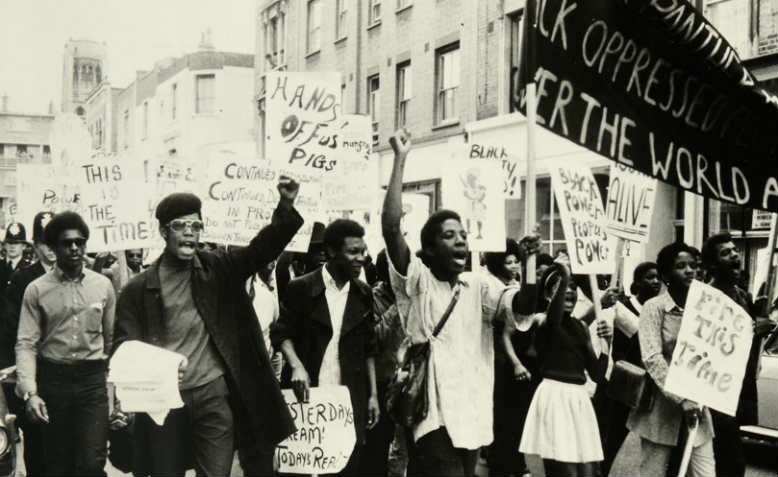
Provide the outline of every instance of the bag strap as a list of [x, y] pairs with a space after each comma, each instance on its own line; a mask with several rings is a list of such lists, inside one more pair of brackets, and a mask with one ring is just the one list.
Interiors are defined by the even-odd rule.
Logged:
[[432, 337], [437, 337], [448, 320], [455, 306], [458, 301], [461, 291], [462, 282], [458, 282], [454, 289], [454, 292], [451, 300], [447, 308], [444, 312], [440, 320], [437, 324], [432, 333]]

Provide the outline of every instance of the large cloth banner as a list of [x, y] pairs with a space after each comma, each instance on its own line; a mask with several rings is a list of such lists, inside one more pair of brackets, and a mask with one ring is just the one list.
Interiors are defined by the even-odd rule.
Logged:
[[[530, 28], [529, 70], [537, 85], [537, 120], [543, 127], [588, 149], [670, 184], [708, 197], [757, 209], [778, 210], [778, 97], [755, 85], [754, 76], [744, 67], [735, 51], [712, 25], [686, 0], [638, 1], [587, 0], [536, 0], [536, 24]], [[512, 94], [514, 104], [524, 113], [526, 88], [519, 86]]]
[[90, 229], [90, 238], [87, 249], [91, 252], [106, 252], [137, 248], [153, 247], [158, 241], [158, 227], [150, 209], [150, 190], [146, 182], [146, 174], [142, 163], [131, 158], [103, 158], [99, 160], [79, 161], [74, 170], [81, 189], [83, 217]]
[[606, 217], [608, 229], [615, 235], [624, 239], [640, 243], [646, 243], [648, 239], [657, 186], [656, 179], [618, 163], [612, 163], [610, 170], [610, 181], [606, 203]]
[[267, 73], [266, 88], [267, 107], [266, 118], [267, 159], [276, 164], [289, 165], [300, 165], [316, 170], [332, 171], [337, 164], [339, 157], [337, 153], [341, 140], [339, 131], [347, 124], [342, 120], [341, 101], [341, 74], [334, 72], [316, 72], [308, 73], [275, 71]]
[[560, 213], [572, 271], [575, 274], [605, 274], [613, 272], [615, 247], [614, 243], [615, 237], [609, 233], [605, 224], [605, 214], [599, 188], [590, 169], [584, 166], [559, 162], [550, 165], [552, 185]]
[[459, 213], [468, 236], [469, 249], [473, 251], [500, 252], [505, 250], [505, 203], [502, 189], [494, 185], [503, 183], [504, 179], [501, 163], [494, 161], [474, 161], [467, 159], [447, 161], [441, 171], [444, 206]]
[[695, 280], [690, 287], [677, 340], [665, 384], [667, 391], [732, 416], [736, 414], [740, 393], [753, 338], [753, 321], [747, 312], [721, 291]]
[[34, 217], [38, 212], [45, 211], [57, 213], [69, 210], [77, 212], [83, 215], [84, 210], [81, 194], [81, 187], [73, 173], [75, 169], [45, 164], [17, 164], [17, 220], [25, 225], [27, 231], [32, 231]]
[[281, 473], [313, 474], [317, 475], [338, 473], [344, 469], [350, 458], [356, 443], [356, 435], [354, 425], [354, 415], [348, 387], [343, 386], [311, 388], [308, 403], [298, 402], [292, 390], [286, 389], [281, 391], [294, 421], [297, 431], [277, 446], [274, 457], [276, 466]]
[[278, 204], [279, 198], [277, 187], [281, 176], [288, 176], [300, 183], [300, 190], [294, 206], [306, 221], [287, 247], [289, 251], [306, 252], [311, 238], [314, 222], [321, 217], [321, 174], [314, 170], [297, 166], [279, 166], [263, 160], [223, 157], [211, 159], [200, 195], [203, 200], [203, 219], [206, 224], [200, 240], [230, 245], [246, 246], [262, 228], [271, 222], [273, 212]]

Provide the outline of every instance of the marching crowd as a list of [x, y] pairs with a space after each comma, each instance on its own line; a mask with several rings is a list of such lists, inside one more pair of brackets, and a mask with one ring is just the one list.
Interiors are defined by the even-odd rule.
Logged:
[[[271, 221], [245, 248], [202, 244], [198, 238], [204, 226], [200, 198], [188, 193], [171, 193], [156, 208], [165, 251], [144, 270], [142, 249], [90, 257], [85, 254], [91, 231], [76, 212], [36, 214], [32, 235], [33, 256], [25, 255], [26, 233], [21, 223], [8, 226], [0, 275], [0, 368], [17, 365], [17, 383], [2, 386], [11, 411], [17, 413], [24, 438], [24, 459], [28, 475], [104, 475], [108, 453], [114, 466], [138, 476], [184, 475], [192, 467], [198, 475], [229, 475], [236, 449], [244, 475], [274, 475], [274, 448], [296, 429], [280, 389], [292, 388], [298, 400], [308, 401], [310, 387], [345, 385], [351, 394], [357, 443], [342, 475], [390, 476], [472, 476], [480, 453], [486, 455], [490, 476], [529, 476], [525, 455], [541, 457], [548, 477], [607, 475], [628, 432], [640, 437], [640, 472], [647, 477], [676, 475], [690, 424], [697, 424], [688, 476], [744, 476], [745, 462], [739, 427], [756, 422], [756, 380], [762, 339], [773, 327], [764, 306], [741, 289], [741, 259], [728, 234], [711, 235], [699, 251], [681, 242], [665, 246], [655, 260], [635, 267], [630, 294], [610, 285], [608, 276], [595, 281], [572, 274], [564, 252], [555, 257], [540, 253], [540, 238], [532, 233], [518, 242], [507, 238], [505, 252], [483, 254], [483, 271], [473, 272], [467, 234], [456, 211], [440, 210], [431, 214], [421, 230], [421, 250], [410, 250], [401, 228], [403, 171], [412, 140], [401, 130], [390, 139], [395, 158], [381, 217], [385, 248], [369, 258], [361, 225], [347, 218], [316, 225], [308, 254], [283, 252], [304, 221], [293, 206], [300, 186], [286, 177], [278, 185], [280, 200]], [[753, 316], [754, 340], [735, 417], [727, 416], [663, 389], [690, 285], [694, 279], [708, 282], [744, 307]], [[127, 340], [139, 340], [186, 356], [178, 375], [183, 408], [172, 410], [160, 427], [145, 413], [125, 413], [106, 380], [108, 358]], [[639, 404], [628, 406], [622, 396], [635, 391], [613, 377], [625, 370], [643, 378]], [[592, 300], [599, 300], [603, 313], [596, 313]]]

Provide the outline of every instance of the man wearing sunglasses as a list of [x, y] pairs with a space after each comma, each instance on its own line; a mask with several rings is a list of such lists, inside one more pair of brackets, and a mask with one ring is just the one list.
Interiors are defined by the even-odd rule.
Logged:
[[155, 211], [166, 246], [162, 256], [146, 270], [129, 282], [122, 292], [117, 309], [115, 348], [127, 340], [139, 340], [183, 354], [187, 359], [179, 385], [185, 408], [170, 411], [163, 426], [156, 426], [145, 413], [136, 415], [133, 434], [133, 474], [183, 476], [188, 468], [194, 467], [197, 475], [230, 475], [235, 446], [239, 451], [246, 476], [272, 474], [272, 452], [276, 445], [294, 431], [294, 426], [271, 367], [260, 326], [245, 287], [248, 278], [276, 259], [304, 222], [293, 206], [300, 185], [283, 177], [278, 186], [280, 200], [270, 223], [244, 248], [211, 252], [199, 249], [198, 245], [203, 226], [200, 199], [193, 194], [175, 193], [162, 200]]
[[109, 279], [83, 266], [89, 230], [83, 219], [75, 212], [64, 212], [53, 216], [44, 229], [44, 241], [56, 254], [56, 266], [29, 284], [24, 292], [16, 347], [18, 379], [17, 392], [24, 397], [27, 419], [42, 426], [45, 475], [104, 476], [108, 433], [108, 401], [106, 389], [106, 357], [111, 347], [114, 322], [115, 294]]

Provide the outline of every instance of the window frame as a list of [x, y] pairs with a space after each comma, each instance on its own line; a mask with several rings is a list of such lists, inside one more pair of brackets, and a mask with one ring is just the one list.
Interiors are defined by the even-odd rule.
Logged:
[[[373, 146], [377, 146], [379, 139], [378, 131], [380, 118], [380, 72], [367, 77], [367, 113], [371, 119], [373, 134]], [[375, 89], [372, 88], [373, 84], [377, 85]]]
[[[215, 73], [203, 73], [195, 75], [195, 114], [201, 115], [216, 114], [216, 77]], [[209, 79], [212, 81], [211, 86], [211, 96], [207, 98], [201, 96], [201, 91], [200, 87], [202, 79]], [[206, 100], [210, 100], [210, 110], [202, 110], [202, 103], [204, 99]]]
[[397, 0], [397, 4], [396, 9], [398, 12], [403, 10], [413, 5], [413, 0]]
[[122, 143], [123, 149], [129, 149], [129, 142], [128, 137], [129, 139], [130, 116], [129, 109], [125, 109], [122, 116], [122, 122], [123, 134]]
[[[308, 0], [306, 6], [306, 53], [309, 55], [317, 52], [321, 50], [322, 18], [322, 4], [321, 0]], [[314, 17], [318, 19], [318, 24], [314, 30], [312, 30], [312, 20]], [[315, 32], [316, 46], [312, 45], [312, 40], [314, 36]], [[316, 11], [316, 15], [312, 15], [312, 5]]]
[[396, 92], [395, 119], [396, 129], [407, 126], [409, 102], [412, 98], [413, 91], [411, 61], [407, 60], [396, 65]]
[[147, 139], [148, 135], [148, 129], [149, 103], [146, 99], [143, 103], [143, 107], [142, 130], [142, 139]]
[[171, 119], [176, 121], [177, 115], [177, 83], [173, 83], [171, 87]]
[[[368, 27], [373, 26], [381, 23], [381, 19], [382, 11], [381, 13], [382, 4], [381, 0], [369, 0], [368, 5]], [[375, 16], [376, 9], [379, 15]]]
[[[435, 55], [435, 98], [434, 96], [435, 125], [444, 125], [459, 122], [459, 113], [457, 101], [458, 97], [458, 91], [461, 85], [461, 54], [459, 41], [437, 49]], [[446, 79], [445, 72], [447, 68], [446, 62], [446, 58], [449, 58], [456, 53], [456, 64], [451, 67], [451, 71], [456, 73], [456, 86], [445, 88]], [[446, 108], [448, 98], [448, 92], [451, 92], [451, 98], [453, 114], [445, 114], [449, 111]]]
[[348, 16], [347, 0], [336, 0], [335, 21], [335, 39], [336, 41], [344, 39], [348, 36], [345, 30], [346, 25]]

